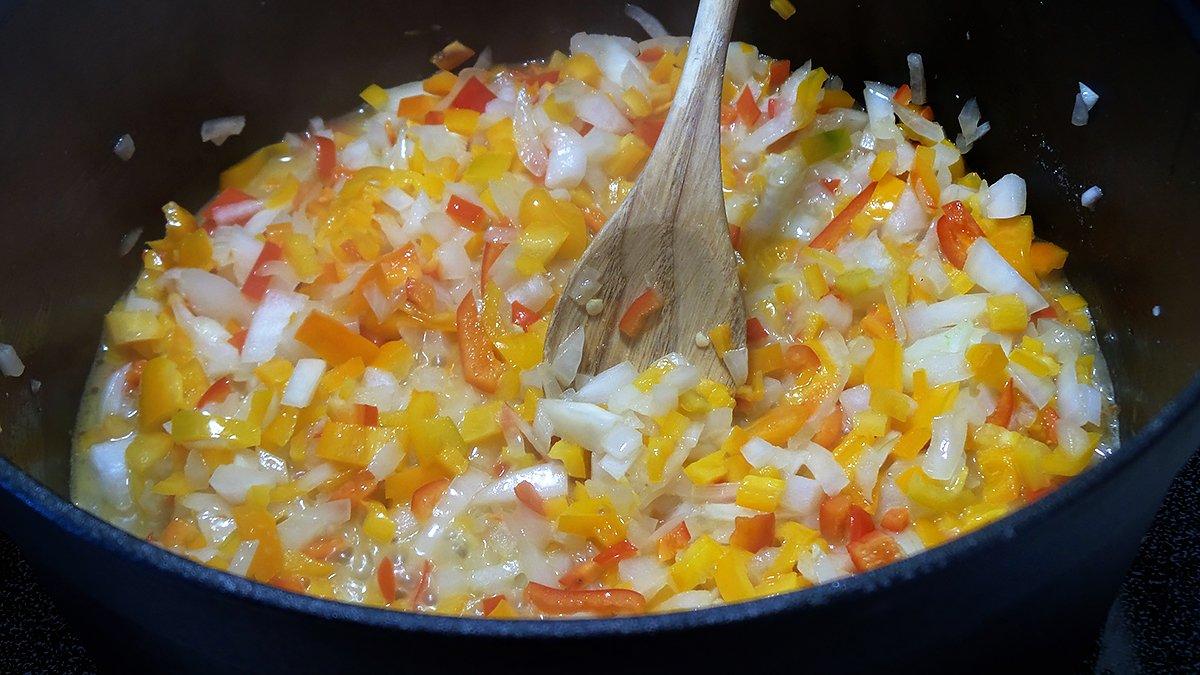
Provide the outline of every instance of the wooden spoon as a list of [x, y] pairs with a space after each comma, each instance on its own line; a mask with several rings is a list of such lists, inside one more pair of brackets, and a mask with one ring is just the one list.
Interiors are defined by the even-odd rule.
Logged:
[[[581, 274], [599, 272], [598, 289], [594, 297], [604, 304], [593, 315], [565, 294], [555, 307], [546, 338], [546, 359], [551, 360], [559, 345], [579, 327], [584, 327], [583, 358], [578, 372], [592, 374], [626, 360], [641, 370], [668, 353], [679, 352], [705, 376], [728, 384], [732, 381], [716, 350], [697, 336], [723, 323], [730, 325], [733, 349], [745, 345], [745, 314], [735, 253], [731, 243], [722, 190], [720, 155], [720, 105], [725, 61], [737, 0], [701, 0], [686, 60], [674, 101], [654, 150], [627, 197], [590, 244], [565, 288], [575, 288]], [[636, 299], [650, 289], [661, 299], [662, 308], [649, 316], [643, 330], [631, 339], [618, 330], [618, 322]]]

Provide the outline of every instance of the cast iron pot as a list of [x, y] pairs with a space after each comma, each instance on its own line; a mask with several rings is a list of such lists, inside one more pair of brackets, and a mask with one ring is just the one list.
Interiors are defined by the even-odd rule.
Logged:
[[[1194, 449], [1200, 434], [1200, 346], [1195, 271], [1200, 252], [1198, 65], [1189, 4], [945, 3], [800, 2], [801, 14], [784, 23], [760, 0], [745, 0], [733, 36], [797, 63], [812, 57], [857, 90], [863, 79], [906, 82], [905, 53], [924, 54], [934, 108], [949, 127], [966, 97], [977, 96], [993, 129], [969, 156], [974, 166], [993, 178], [1011, 170], [1027, 178], [1038, 232], [1072, 251], [1067, 272], [1091, 304], [1117, 388], [1124, 444], [1116, 454], [1025, 510], [957, 541], [881, 570], [789, 595], [690, 613], [613, 620], [510, 622], [422, 616], [357, 607], [295, 595], [201, 567], [125, 534], [73, 507], [67, 499], [69, 442], [77, 404], [106, 311], [137, 274], [137, 255], [118, 257], [118, 243], [132, 228], [145, 228], [143, 240], [161, 236], [160, 205], [172, 198], [196, 207], [215, 189], [217, 171], [315, 115], [333, 116], [356, 105], [356, 94], [366, 83], [396, 84], [426, 75], [429, 55], [451, 39], [492, 47], [499, 60], [520, 61], [564, 48], [575, 31], [638, 34], [617, 2], [285, 2], [280, 0], [117, 3], [83, 0], [65, 3], [0, 3], [0, 124], [2, 144], [0, 341], [14, 343], [29, 365], [24, 378], [0, 378], [0, 525], [18, 542], [96, 654], [110, 665], [175, 671], [340, 672], [370, 668], [642, 669], [691, 664], [778, 668], [788, 665], [843, 669], [993, 667], [1047, 648], [1062, 650], [1077, 635], [1095, 631], [1173, 474]], [[247, 132], [219, 148], [199, 142], [200, 121], [227, 114], [246, 114]], [[1091, 84], [1102, 97], [1087, 128], [1068, 124], [1077, 79]], [[689, 32], [694, 3], [644, 2], [675, 33]], [[137, 155], [124, 164], [109, 149], [127, 131], [136, 139]], [[1079, 193], [1090, 184], [1102, 185], [1105, 195], [1093, 213], [1079, 207]]]

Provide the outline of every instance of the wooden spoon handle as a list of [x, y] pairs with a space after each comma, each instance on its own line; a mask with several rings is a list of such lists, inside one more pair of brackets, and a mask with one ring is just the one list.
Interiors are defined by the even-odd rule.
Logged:
[[700, 0], [688, 53], [672, 105], [653, 155], [648, 162], [644, 176], [667, 175], [675, 173], [667, 166], [655, 166], [664, 163], [686, 170], [691, 166], [712, 173], [712, 167], [719, 167], [720, 103], [728, 44], [739, 0]]

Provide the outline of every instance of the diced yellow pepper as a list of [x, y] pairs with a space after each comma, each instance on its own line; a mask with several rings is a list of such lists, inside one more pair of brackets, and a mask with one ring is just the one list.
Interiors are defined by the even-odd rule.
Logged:
[[420, 463], [424, 465], [436, 465], [451, 475], [462, 474], [467, 468], [468, 464], [466, 456], [467, 445], [450, 418], [441, 416], [412, 422], [409, 429], [411, 450]]
[[513, 156], [511, 152], [489, 151], [475, 156], [465, 170], [463, 178], [465, 182], [478, 186], [483, 186], [492, 181], [502, 178], [508, 171], [512, 163]]
[[105, 324], [110, 336], [110, 344], [119, 346], [161, 339], [167, 336], [167, 327], [159, 318], [157, 312], [146, 310], [131, 311], [119, 310], [113, 310], [105, 317]]
[[635, 118], [645, 117], [651, 114], [652, 110], [650, 102], [642, 92], [636, 88], [630, 87], [625, 90], [621, 95], [621, 99], [625, 104], [631, 116]]
[[625, 178], [630, 179], [634, 177], [650, 153], [650, 149], [640, 137], [633, 133], [629, 133], [622, 137], [619, 142], [617, 151], [604, 162], [604, 168], [608, 175], [615, 178]]
[[1023, 331], [1029, 323], [1029, 314], [1022, 300], [1017, 295], [1011, 294], [992, 295], [987, 298], [987, 314], [990, 327], [996, 331]]
[[152, 489], [152, 493], [168, 496], [184, 496], [192, 492], [189, 482], [181, 471], [176, 471], [154, 485]]
[[785, 482], [781, 479], [751, 474], [744, 477], [739, 485], [735, 501], [738, 505], [764, 512], [773, 512], [777, 509], [785, 487]]
[[456, 75], [448, 71], [439, 71], [422, 82], [422, 88], [428, 93], [437, 96], [444, 96], [450, 93], [457, 82], [458, 78]]
[[871, 393], [870, 404], [873, 409], [899, 422], [906, 422], [916, 410], [917, 405], [914, 399], [899, 391], [884, 389], [872, 389]]
[[1012, 350], [1009, 355], [1009, 361], [1025, 368], [1037, 377], [1048, 377], [1057, 376], [1061, 368], [1060, 364], [1049, 354], [1045, 352], [1044, 345], [1037, 339], [1025, 335], [1019, 345]]
[[367, 504], [367, 512], [363, 520], [362, 531], [367, 537], [377, 543], [384, 544], [391, 542], [395, 534], [397, 527], [396, 523], [389, 516], [381, 504], [370, 500]]
[[317, 457], [361, 467], [367, 466], [376, 453], [384, 444], [393, 439], [392, 432], [386, 428], [331, 421], [325, 425], [316, 448]]
[[896, 339], [873, 339], [874, 349], [865, 366], [863, 373], [864, 381], [873, 391], [880, 390], [887, 390], [900, 391], [903, 384], [903, 348]]
[[1030, 263], [1036, 275], [1040, 277], [1045, 277], [1054, 271], [1062, 268], [1065, 264], [1068, 255], [1066, 250], [1052, 243], [1044, 241], [1039, 241], [1031, 243], [1030, 256]]
[[175, 363], [165, 356], [160, 356], [148, 361], [142, 370], [138, 408], [139, 425], [142, 430], [157, 430], [183, 406], [183, 389], [182, 378]]
[[182, 444], [206, 441], [219, 441], [224, 448], [235, 449], [249, 448], [259, 445], [261, 440], [261, 432], [258, 426], [245, 420], [216, 416], [202, 411], [192, 410], [180, 410], [171, 417], [171, 436], [174, 441]]
[[695, 485], [708, 485], [721, 481], [727, 475], [727, 464], [726, 459], [729, 453], [719, 450], [706, 455], [683, 468], [685, 474]]
[[580, 446], [569, 441], [561, 439], [553, 444], [548, 453], [549, 457], [562, 462], [569, 478], [586, 479], [588, 475], [588, 469], [587, 452]]
[[675, 563], [670, 566], [669, 573], [674, 591], [681, 592], [691, 590], [711, 579], [716, 570], [717, 563], [724, 554], [724, 548], [709, 536], [705, 535], [696, 539], [682, 552], [678, 556]]
[[736, 602], [745, 600], [755, 597], [755, 589], [749, 577], [747, 566], [748, 553], [729, 546], [717, 562], [713, 575], [716, 587], [721, 597], [724, 602]]
[[983, 482], [983, 500], [993, 504], [1006, 504], [1021, 498], [1021, 481], [1010, 449], [994, 447], [980, 449], [976, 454], [976, 459]]
[[896, 158], [896, 153], [891, 150], [881, 150], [875, 157], [869, 170], [869, 175], [872, 181], [877, 181], [889, 173]]
[[273, 390], [279, 391], [283, 389], [290, 377], [293, 369], [293, 365], [290, 361], [280, 358], [274, 358], [258, 366], [254, 372], [261, 382]]
[[386, 109], [389, 99], [388, 92], [377, 84], [371, 84], [361, 91], [359, 95], [364, 101], [377, 111], [382, 111]]
[[557, 517], [557, 526], [560, 531], [587, 538], [602, 546], [610, 546], [623, 540], [626, 535], [625, 525], [608, 498], [589, 498], [578, 499], [565, 508]]
[[554, 96], [550, 94], [543, 103], [543, 107], [546, 114], [551, 120], [563, 124], [570, 124], [576, 116], [574, 106], [570, 101], [561, 101]]
[[501, 431], [498, 421], [501, 405], [501, 401], [493, 401], [470, 408], [465, 414], [460, 429], [463, 440], [469, 445], [478, 445], [500, 437]]
[[595, 60], [588, 53], [579, 52], [568, 57], [562, 70], [563, 77], [570, 77], [583, 82], [591, 86], [595, 86], [599, 84], [602, 74]]
[[473, 110], [457, 108], [452, 108], [445, 111], [444, 118], [444, 123], [448, 130], [454, 133], [464, 136], [470, 136], [475, 132], [481, 114]]
[[553, 259], [569, 236], [567, 230], [554, 223], [543, 221], [529, 225], [523, 229], [519, 238], [520, 251], [516, 260], [516, 268], [522, 275], [531, 276], [545, 272], [546, 265]]
[[770, 0], [769, 4], [772, 10], [780, 16], [783, 20], [787, 20], [796, 13], [796, 9], [790, 0]]
[[384, 479], [385, 497], [395, 503], [408, 503], [417, 489], [433, 481], [448, 477], [439, 467], [421, 465], [402, 469]]
[[975, 377], [986, 384], [996, 389], [1002, 388], [1008, 379], [1007, 372], [1008, 359], [1000, 345], [988, 343], [978, 343], [968, 347], [966, 354], [966, 360], [969, 368]]
[[160, 431], [139, 432], [126, 448], [126, 464], [135, 475], [143, 475], [169, 453], [173, 446], [170, 436]]
[[280, 406], [276, 416], [268, 426], [264, 429], [262, 437], [263, 446], [269, 450], [277, 450], [285, 446], [290, 440], [295, 430], [299, 411], [297, 408], [289, 406]]
[[794, 106], [797, 126], [802, 129], [814, 120], [823, 92], [822, 86], [827, 78], [827, 72], [822, 68], [816, 68], [803, 77], [797, 87]]

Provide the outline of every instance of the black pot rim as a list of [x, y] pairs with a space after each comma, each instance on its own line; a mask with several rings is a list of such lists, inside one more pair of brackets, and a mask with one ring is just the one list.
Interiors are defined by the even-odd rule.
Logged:
[[299, 613], [315, 618], [399, 631], [469, 637], [530, 639], [598, 637], [685, 630], [759, 618], [784, 612], [818, 608], [881, 591], [901, 582], [934, 574], [974, 551], [1016, 539], [1053, 513], [1101, 486], [1181, 423], [1186, 413], [1200, 404], [1200, 374], [1196, 377], [1132, 438], [1121, 444], [1115, 452], [1045, 497], [977, 531], [882, 568], [798, 591], [757, 600], [690, 611], [618, 618], [547, 620], [504, 620], [420, 614], [345, 603], [290, 592], [211, 568], [140, 539], [75, 506], [6, 460], [0, 462], [0, 485], [26, 506], [64, 532], [125, 559], [130, 564], [147, 566], [172, 574], [201, 589], [272, 609]]

